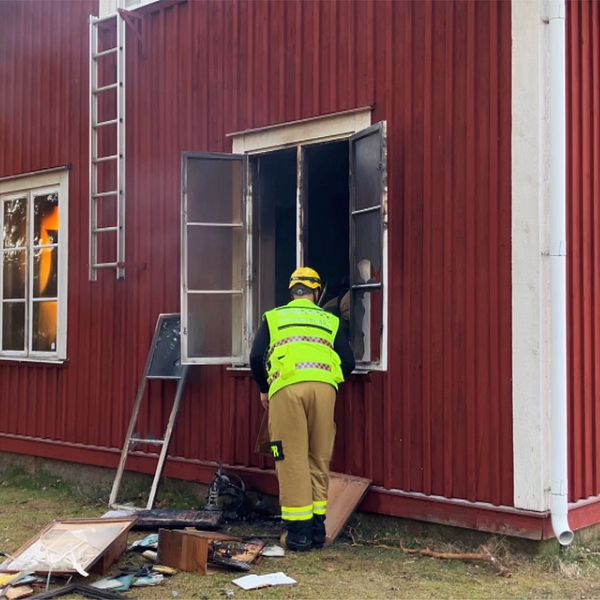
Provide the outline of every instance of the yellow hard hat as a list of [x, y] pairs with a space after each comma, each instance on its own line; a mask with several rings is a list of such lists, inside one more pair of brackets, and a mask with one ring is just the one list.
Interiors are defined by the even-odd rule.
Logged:
[[314, 290], [321, 289], [321, 279], [318, 273], [313, 269], [309, 267], [300, 267], [291, 274], [289, 284], [289, 289], [292, 289], [294, 285], [300, 284]]

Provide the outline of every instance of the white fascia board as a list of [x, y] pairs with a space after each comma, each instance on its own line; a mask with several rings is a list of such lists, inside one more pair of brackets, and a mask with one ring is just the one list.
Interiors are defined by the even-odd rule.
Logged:
[[512, 7], [512, 338], [514, 507], [542, 512], [549, 509], [550, 466], [549, 455], [549, 408], [546, 379], [548, 370], [543, 367], [546, 357], [543, 327], [548, 295], [546, 267], [543, 261], [542, 252], [546, 218], [544, 203], [545, 178], [544, 167], [546, 154], [544, 137], [546, 84], [544, 51], [545, 43], [541, 1], [513, 0]]
[[355, 133], [370, 126], [372, 110], [370, 107], [291, 122], [283, 123], [258, 129], [231, 133], [227, 136], [232, 138], [232, 154], [245, 154], [272, 151], [278, 149], [351, 137]]

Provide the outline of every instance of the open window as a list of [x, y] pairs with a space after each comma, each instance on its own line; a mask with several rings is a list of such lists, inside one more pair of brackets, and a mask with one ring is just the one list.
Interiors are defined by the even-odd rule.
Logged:
[[184, 155], [183, 298], [182, 312], [183, 334], [182, 350], [185, 362], [235, 364], [245, 363], [253, 335], [265, 311], [289, 301], [288, 283], [290, 274], [297, 266], [309, 265], [319, 272], [325, 284], [320, 304], [338, 315], [354, 350], [358, 369], [383, 371], [386, 367], [387, 323], [386, 286], [387, 282], [386, 209], [387, 205], [385, 123], [380, 123], [339, 137], [296, 142], [247, 154], [245, 166], [243, 155]]
[[183, 153], [182, 244], [182, 340], [182, 362], [189, 364], [228, 364], [244, 362], [248, 347], [247, 322], [247, 246], [249, 242], [246, 214], [245, 191], [246, 160], [244, 156], [220, 154], [203, 154]]

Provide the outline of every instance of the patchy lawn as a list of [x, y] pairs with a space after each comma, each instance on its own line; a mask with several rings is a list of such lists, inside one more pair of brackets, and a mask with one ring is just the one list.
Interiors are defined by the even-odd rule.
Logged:
[[[206, 577], [181, 572], [157, 587], [137, 588], [125, 595], [143, 600], [162, 600], [170, 598], [342, 598], [506, 598], [596, 598], [600, 596], [600, 542], [579, 545], [559, 555], [554, 546], [546, 547], [546, 553], [534, 556], [520, 551], [503, 539], [463, 534], [447, 528], [425, 530], [419, 526], [403, 520], [358, 514], [351, 522], [351, 529], [331, 547], [324, 550], [297, 554], [288, 552], [284, 558], [265, 558], [251, 570], [257, 574], [282, 571], [298, 581], [297, 586], [245, 592], [232, 584], [231, 580], [241, 575], [223, 571]], [[54, 519], [99, 517], [107, 510], [105, 505], [85, 499], [82, 492], [53, 477], [43, 475], [31, 476], [19, 471], [4, 475], [0, 490], [0, 550], [10, 554]], [[511, 578], [501, 577], [491, 564], [429, 558], [405, 553], [400, 547], [400, 539], [406, 548], [428, 548], [444, 552], [477, 552], [484, 545], [512, 574]], [[277, 530], [267, 524], [227, 526], [231, 533], [276, 535]], [[143, 558], [128, 552], [113, 571], [142, 564]], [[129, 539], [143, 537], [140, 533], [132, 532]]]

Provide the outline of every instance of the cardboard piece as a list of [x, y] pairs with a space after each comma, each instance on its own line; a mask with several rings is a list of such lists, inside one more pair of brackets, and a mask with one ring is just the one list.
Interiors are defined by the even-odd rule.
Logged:
[[206, 538], [194, 535], [193, 532], [177, 530], [159, 529], [158, 563], [184, 571], [197, 572], [207, 575], [207, 566], [209, 542]]
[[17, 600], [21, 598], [24, 598], [33, 594], [35, 590], [29, 586], [20, 586], [16, 587], [12, 587], [3, 593], [8, 600]]
[[371, 484], [371, 480], [354, 476], [332, 472], [329, 479], [328, 501], [327, 516], [325, 521], [326, 529], [326, 545], [333, 543], [338, 536], [343, 530], [347, 522], [362, 500]]
[[93, 566], [97, 572], [105, 572], [126, 549], [127, 535], [135, 520], [129, 517], [128, 519], [78, 519], [55, 521], [44, 528], [41, 532], [20, 548], [8, 559], [0, 565], [0, 572], [26, 571], [40, 573], [51, 573], [55, 575], [78, 573], [86, 577]]

